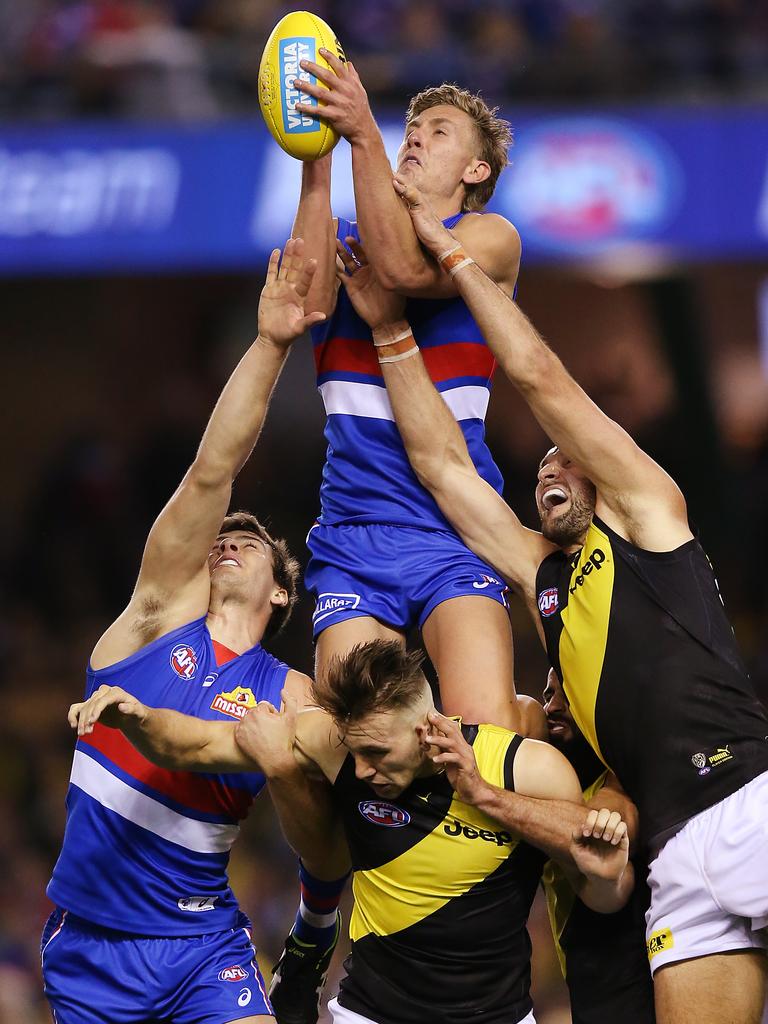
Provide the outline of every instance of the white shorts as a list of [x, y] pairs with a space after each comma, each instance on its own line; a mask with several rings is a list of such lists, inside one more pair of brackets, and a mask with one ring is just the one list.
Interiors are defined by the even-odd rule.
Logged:
[[665, 843], [650, 864], [648, 880], [651, 891], [651, 903], [646, 916], [646, 936], [651, 972], [668, 963], [716, 953], [741, 949], [768, 949], [768, 773], [764, 773], [728, 797], [689, 820], [682, 829]]
[[[332, 1016], [333, 1024], [377, 1024], [369, 1018], [354, 1012], [340, 1005], [336, 997], [328, 1003], [328, 1009]], [[510, 1022], [510, 1024], [536, 1024], [532, 1010], [524, 1019], [519, 1022]]]

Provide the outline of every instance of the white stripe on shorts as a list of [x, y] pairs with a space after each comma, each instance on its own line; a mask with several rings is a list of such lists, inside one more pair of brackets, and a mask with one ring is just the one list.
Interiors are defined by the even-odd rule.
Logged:
[[[333, 1024], [378, 1024], [375, 1021], [340, 1005], [337, 997], [328, 1002], [328, 1009], [332, 1017]], [[536, 1024], [535, 1018], [532, 1010], [526, 1017], [519, 1021], [514, 1021], [510, 1020], [507, 1024]]]

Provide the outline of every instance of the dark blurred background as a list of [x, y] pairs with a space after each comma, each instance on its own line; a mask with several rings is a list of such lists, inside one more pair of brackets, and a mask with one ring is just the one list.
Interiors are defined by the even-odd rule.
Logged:
[[[36, 1024], [49, 1019], [39, 991], [37, 944], [49, 908], [43, 891], [62, 836], [72, 740], [64, 712], [81, 695], [87, 658], [96, 639], [129, 598], [147, 529], [189, 463], [220, 387], [253, 336], [266, 252], [285, 239], [298, 191], [298, 167], [267, 137], [258, 115], [257, 70], [266, 37], [287, 6], [253, 0], [0, 0], [0, 294], [4, 428], [0, 645], [0, 1023]], [[309, 5], [334, 27], [367, 86], [391, 152], [397, 146], [406, 99], [423, 86], [450, 79], [483, 92], [513, 122], [517, 141], [493, 205], [517, 222], [524, 242], [518, 300], [590, 394], [677, 478], [718, 575], [725, 602], [760, 694], [768, 698], [768, 602], [766, 597], [768, 480], [768, 6], [754, 0], [511, 0], [502, 2], [339, 0]], [[304, 537], [314, 518], [325, 443], [308, 342], [301, 341], [291, 356], [255, 454], [237, 482], [235, 504], [256, 510], [305, 559]], [[232, 882], [252, 917], [265, 965], [278, 953], [297, 901], [294, 860], [282, 843], [267, 800], [262, 800], [235, 851]], [[506, 499], [534, 526], [533, 474], [547, 442], [510, 385], [497, 378], [488, 418], [488, 439], [506, 478]], [[569, 1017], [541, 906], [533, 916], [537, 1018], [541, 1024], [565, 1024]], [[546, 663], [522, 607], [512, 602], [519, 690], [539, 695]], [[297, 668], [311, 672], [310, 602], [305, 598], [273, 651]], [[334, 205], [341, 214], [352, 214], [347, 146], [338, 147]]]

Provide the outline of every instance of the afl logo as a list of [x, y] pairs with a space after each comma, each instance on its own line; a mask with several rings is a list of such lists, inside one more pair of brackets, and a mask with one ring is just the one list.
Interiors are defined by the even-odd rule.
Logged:
[[195, 675], [197, 668], [197, 656], [195, 650], [191, 647], [184, 644], [180, 644], [173, 648], [170, 657], [170, 663], [172, 668], [180, 678], [187, 680], [191, 680]]
[[411, 821], [410, 814], [393, 804], [372, 800], [359, 802], [358, 808], [362, 816], [374, 824], [389, 827], [403, 827]]
[[538, 597], [538, 606], [540, 613], [543, 617], [548, 617], [552, 615], [557, 611], [558, 605], [558, 593], [557, 588], [548, 588], [540, 593]]
[[237, 983], [246, 980], [248, 976], [247, 972], [239, 965], [234, 965], [220, 971], [217, 978], [222, 981]]

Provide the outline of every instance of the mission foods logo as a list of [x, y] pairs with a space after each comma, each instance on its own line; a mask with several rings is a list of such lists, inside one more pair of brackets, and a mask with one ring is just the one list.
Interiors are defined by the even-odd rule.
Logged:
[[410, 822], [410, 814], [397, 806], [386, 802], [371, 800], [359, 802], [358, 808], [362, 816], [374, 824], [389, 827], [403, 827]]
[[256, 706], [257, 702], [251, 689], [238, 686], [230, 692], [222, 692], [216, 695], [211, 705], [211, 709], [237, 719], [243, 719], [250, 709]]
[[515, 170], [510, 182], [511, 216], [524, 234], [542, 246], [566, 248], [644, 237], [665, 228], [680, 203], [682, 175], [674, 155], [660, 138], [627, 122], [586, 118], [553, 121], [520, 137], [516, 149]]
[[312, 84], [316, 82], [316, 78], [299, 66], [302, 60], [316, 61], [315, 48], [315, 40], [311, 37], [295, 37], [280, 40], [280, 65], [282, 76], [282, 85], [281, 92], [284, 130], [289, 134], [301, 134], [321, 131], [322, 127], [318, 119], [297, 111], [295, 107], [298, 102], [317, 106], [317, 100], [295, 88], [292, 81], [297, 78]]
[[175, 645], [170, 656], [170, 665], [179, 677], [186, 680], [190, 680], [194, 677], [197, 670], [197, 656], [195, 650], [190, 646], [185, 644]]

